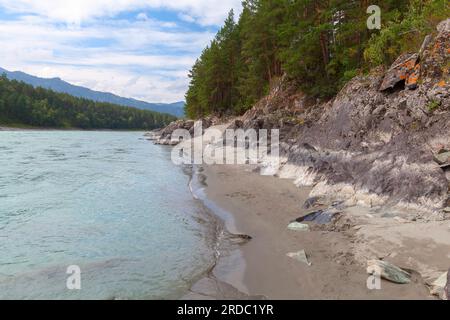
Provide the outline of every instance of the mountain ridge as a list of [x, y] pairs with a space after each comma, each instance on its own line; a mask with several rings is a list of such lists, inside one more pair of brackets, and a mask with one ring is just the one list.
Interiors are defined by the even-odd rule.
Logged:
[[154, 111], [162, 113], [168, 113], [180, 117], [184, 117], [184, 102], [182, 101], [171, 103], [151, 103], [131, 98], [127, 98], [116, 95], [112, 93], [93, 90], [85, 87], [71, 84], [58, 77], [52, 78], [43, 78], [31, 75], [21, 71], [9, 71], [0, 67], [0, 74], [5, 73], [9, 79], [13, 80], [22, 81], [35, 87], [41, 87], [62, 93], [66, 93], [78, 97], [96, 101], [99, 102], [105, 102], [120, 105], [138, 108], [138, 109]]

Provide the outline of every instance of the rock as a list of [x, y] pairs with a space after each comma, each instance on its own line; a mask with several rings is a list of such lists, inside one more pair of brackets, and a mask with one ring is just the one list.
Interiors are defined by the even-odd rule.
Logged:
[[341, 214], [342, 213], [338, 211], [332, 208], [332, 209], [321, 210], [313, 212], [297, 219], [296, 218], [296, 222], [300, 222], [299, 223], [307, 221], [309, 222], [313, 222], [321, 225], [330, 223], [337, 215]]
[[288, 229], [294, 231], [310, 231], [310, 229], [309, 225], [296, 222], [293, 222], [288, 225]]
[[226, 129], [234, 129], [234, 130], [243, 128], [244, 126], [244, 124], [242, 120], [236, 119], [230, 124], [230, 126]]
[[431, 289], [430, 293], [433, 295], [438, 296], [440, 299], [447, 300], [449, 299], [449, 291], [448, 293], [449, 285], [449, 280], [450, 274], [449, 272], [445, 272], [437, 279], [431, 284]]
[[323, 205], [323, 204], [319, 202], [322, 199], [319, 197], [312, 197], [308, 199], [307, 199], [303, 205], [302, 208], [305, 209], [309, 209], [313, 207], [317, 207]]
[[449, 271], [447, 273], [447, 280], [446, 285], [444, 290], [445, 294], [444, 295], [444, 299], [449, 300], [450, 300], [450, 268]]
[[409, 221], [403, 218], [397, 216], [393, 218], [395, 219], [393, 220], [395, 220], [400, 223], [408, 223]]
[[450, 213], [450, 207], [447, 207], [442, 210], [446, 213]]
[[237, 245], [242, 245], [247, 243], [252, 240], [252, 237], [248, 235], [240, 234], [230, 234], [229, 237], [229, 241]]
[[411, 72], [409, 76], [406, 78], [405, 83], [406, 88], [410, 89], [408, 90], [413, 90], [417, 88], [420, 75], [420, 64], [417, 64]]
[[305, 250], [303, 250], [296, 252], [288, 253], [287, 256], [296, 260], [300, 262], [302, 262], [310, 266], [312, 265], [312, 263], [308, 261], [308, 259]]
[[153, 130], [144, 134], [145, 139], [151, 141], [156, 141], [160, 139], [161, 137], [162, 129], [155, 129], [157, 130]]
[[404, 270], [396, 266], [385, 261], [379, 260], [369, 260], [367, 263], [367, 273], [370, 274], [380, 275], [384, 279], [395, 283], [402, 284], [407, 284], [411, 282], [411, 275]]
[[[195, 132], [201, 132], [203, 134], [204, 134], [206, 130], [212, 126], [212, 122], [210, 118], [206, 118], [199, 120], [195, 121], [194, 125], [192, 125], [191, 127], [189, 123], [190, 128], [189, 129], [189, 133], [192, 135], [190, 136], [194, 136]], [[200, 131], [200, 127], [202, 130]]]
[[305, 149], [309, 151], [312, 151], [317, 152], [316, 148], [315, 148], [311, 145], [307, 143], [303, 143], [302, 146]]
[[450, 163], [450, 152], [446, 152], [442, 153], [438, 153], [438, 154], [434, 156], [434, 161], [438, 163], [440, 165], [444, 165]]
[[425, 38], [419, 51], [419, 57], [422, 57], [423, 54], [427, 48], [430, 43], [431, 43], [432, 37], [431, 35], [427, 35]]
[[180, 129], [184, 129], [189, 131], [193, 127], [195, 122], [192, 120], [186, 120], [180, 119], [182, 120], [177, 120], [171, 123], [166, 127], [159, 132], [159, 137], [155, 137], [155, 144], [164, 145], [176, 145], [180, 142], [178, 141], [172, 141], [172, 134], [175, 130]]
[[[385, 91], [385, 90], [394, 88], [397, 84], [403, 81], [406, 83], [410, 82], [409, 77], [415, 74], [416, 69], [415, 69], [419, 56], [418, 54], [407, 53], [400, 56], [394, 63], [388, 71], [387, 71], [379, 91]], [[411, 87], [415, 82], [417, 85], [417, 80], [411, 79]]]
[[450, 32], [450, 18], [449, 18], [445, 20], [440, 22], [437, 27], [437, 31], [440, 33], [446, 32]]

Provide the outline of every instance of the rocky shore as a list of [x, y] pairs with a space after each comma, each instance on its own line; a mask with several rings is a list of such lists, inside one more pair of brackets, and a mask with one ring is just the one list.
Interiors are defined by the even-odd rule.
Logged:
[[[293, 181], [300, 189], [308, 188], [308, 199], [295, 198], [297, 214], [281, 207], [288, 199], [280, 196], [270, 212], [283, 211], [276, 221], [267, 214], [262, 213], [262, 229], [268, 232], [267, 225], [277, 225], [279, 235], [284, 234], [290, 223], [297, 222], [291, 228], [299, 228], [298, 235], [285, 241], [295, 241], [305, 247], [304, 243], [311, 243], [309, 248], [287, 252], [287, 247], [273, 249], [289, 255], [291, 260], [280, 260], [289, 265], [295, 260], [300, 263], [312, 263], [324, 273], [329, 272], [336, 277], [347, 275], [347, 281], [355, 286], [333, 285], [336, 278], [319, 279], [320, 274], [306, 272], [307, 268], [293, 271], [282, 266], [275, 268], [280, 272], [291, 271], [303, 280], [319, 286], [321, 290], [313, 291], [292, 289], [290, 298], [359, 298], [377, 297], [366, 289], [366, 271], [371, 274], [377, 271], [391, 289], [383, 291], [378, 297], [403, 298], [448, 297], [447, 271], [450, 265], [450, 40], [450, 19], [440, 23], [435, 34], [428, 36], [419, 52], [403, 54], [388, 70], [378, 69], [350, 81], [333, 100], [324, 102], [312, 100], [296, 90], [296, 86], [284, 78], [279, 80], [268, 95], [241, 117], [230, 119], [211, 117], [202, 120], [203, 129], [220, 124], [225, 128], [260, 129], [280, 129], [282, 166], [273, 171], [269, 161], [262, 161], [253, 171]], [[189, 120], [178, 120], [161, 131], [149, 133], [148, 138], [158, 144], [173, 145], [179, 143], [171, 140], [171, 133], [179, 127], [193, 132], [196, 122]], [[232, 205], [232, 200], [223, 201], [218, 195], [216, 200], [238, 217], [243, 205], [246, 211], [256, 211], [251, 190], [235, 190], [249, 196], [248, 201]], [[249, 280], [249, 294], [267, 294], [270, 298], [270, 290], [259, 287], [256, 278]], [[254, 246], [255, 251], [264, 251], [257, 237], [245, 246]], [[321, 258], [315, 261], [315, 249], [323, 250]], [[235, 185], [240, 186], [236, 181], [248, 176], [242, 174], [234, 176]], [[322, 224], [316, 222], [327, 215], [332, 217]], [[260, 258], [267, 257], [265, 252], [252, 252]], [[333, 243], [339, 239], [339, 248], [324, 245]], [[250, 229], [249, 233], [260, 234], [260, 229]], [[315, 292], [316, 296], [308, 296], [308, 292]], [[251, 270], [251, 274], [265, 275]]]

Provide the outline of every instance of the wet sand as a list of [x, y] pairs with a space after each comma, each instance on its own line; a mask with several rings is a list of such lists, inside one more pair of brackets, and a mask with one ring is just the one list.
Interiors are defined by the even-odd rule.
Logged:
[[[378, 243], [384, 246], [385, 250], [401, 251], [403, 247], [402, 243], [378, 241], [384, 234], [377, 237], [372, 234], [361, 232], [366, 228], [355, 224], [364, 223], [364, 219], [353, 218], [352, 210], [355, 217], [363, 217], [367, 220], [365, 209], [354, 207], [341, 219], [339, 230], [317, 230], [313, 228], [311, 232], [296, 232], [287, 229], [287, 224], [306, 213], [301, 207], [309, 194], [309, 188], [297, 188], [292, 181], [273, 177], [261, 176], [248, 166], [206, 166], [203, 173], [206, 177], [206, 194], [216, 205], [230, 213], [233, 221], [226, 224], [231, 233], [250, 235], [252, 240], [223, 256], [209, 278], [203, 279], [192, 288], [194, 294], [186, 298], [253, 298], [264, 297], [270, 299], [431, 299], [432, 297], [421, 276], [414, 273], [410, 284], [400, 285], [383, 280], [381, 290], [369, 290], [366, 284], [368, 277], [363, 258], [375, 258], [372, 250]], [[307, 253], [311, 266], [287, 257], [287, 253], [303, 250]], [[421, 256], [420, 250], [416, 250], [416, 255]], [[370, 241], [375, 241], [375, 246], [370, 245]], [[448, 226], [439, 225], [442, 230]], [[371, 230], [370, 222], [366, 230]], [[409, 262], [416, 260], [410, 256]], [[401, 254], [396, 257], [399, 262]]]

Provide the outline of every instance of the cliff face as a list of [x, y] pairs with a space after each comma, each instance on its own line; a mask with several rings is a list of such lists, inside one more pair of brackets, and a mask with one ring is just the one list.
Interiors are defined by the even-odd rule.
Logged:
[[[449, 174], [434, 161], [434, 155], [450, 150], [450, 82], [449, 78], [450, 34], [450, 19], [439, 25], [437, 36], [432, 39], [428, 37], [423, 47], [407, 65], [396, 62], [389, 71], [375, 70], [369, 75], [357, 77], [347, 84], [333, 100], [323, 104], [308, 105], [304, 97], [283, 81], [264, 99], [242, 117], [241, 121], [233, 124], [245, 128], [281, 128], [282, 147], [285, 165], [276, 173], [281, 176], [296, 179], [297, 184], [314, 185], [314, 195], [329, 195], [357, 202], [361, 201], [366, 205], [389, 204], [432, 210], [436, 210], [448, 205]], [[385, 88], [386, 82], [391, 82], [392, 88]]]
[[[389, 70], [378, 69], [365, 76], [359, 76], [350, 81], [333, 100], [325, 103], [314, 103], [298, 92], [293, 84], [281, 79], [268, 96], [263, 99], [244, 115], [233, 121], [229, 128], [280, 129], [282, 166], [278, 171], [271, 171], [267, 164], [261, 164], [261, 169], [264, 173], [275, 174], [281, 177], [294, 179], [297, 185], [313, 185], [312, 195], [320, 195], [370, 206], [385, 205], [419, 209], [423, 212], [435, 212], [423, 218], [438, 216], [443, 219], [444, 214], [441, 209], [449, 205], [449, 184], [450, 174], [445, 172], [445, 159], [438, 164], [435, 160], [436, 155], [450, 149], [450, 80], [449, 76], [450, 62], [450, 19], [439, 24], [436, 36], [427, 38], [419, 52], [402, 56]], [[163, 136], [167, 140], [169, 133], [165, 130]], [[186, 125], [179, 123], [175, 127]]]

